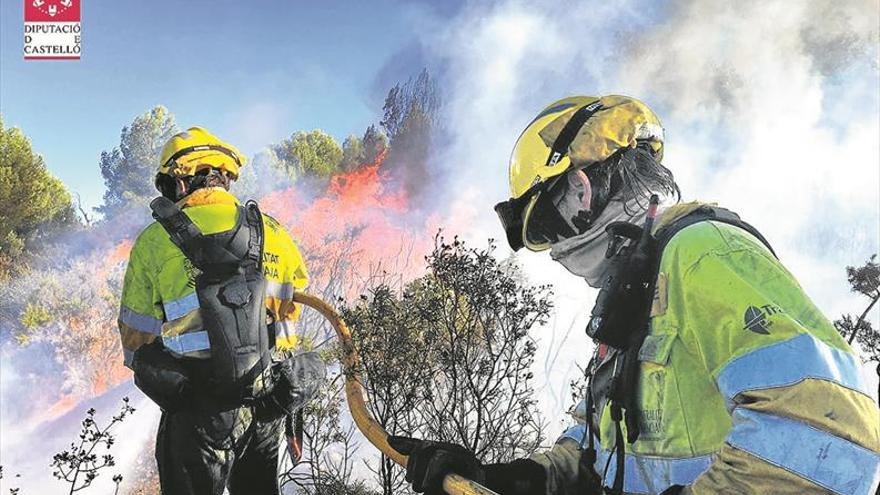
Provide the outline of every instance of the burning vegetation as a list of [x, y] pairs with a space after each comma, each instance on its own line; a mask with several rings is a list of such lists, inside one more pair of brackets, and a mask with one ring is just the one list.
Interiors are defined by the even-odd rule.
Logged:
[[[133, 393], [130, 371], [124, 366], [116, 325], [122, 281], [129, 251], [138, 232], [150, 221], [147, 203], [155, 193], [149, 189], [161, 143], [178, 128], [171, 113], [159, 106], [123, 128], [120, 147], [101, 155], [100, 166], [108, 188], [98, 221], [80, 207], [80, 219], [52, 232], [47, 229], [18, 232], [15, 245], [30, 247], [26, 268], [13, 272], [5, 268], [0, 283], [4, 398], [18, 398], [1, 402], [4, 433], [14, 423], [16, 435], [4, 435], [4, 452], [19, 452], [23, 455], [3, 456], [7, 463], [23, 462], [37, 453], [23, 451], [47, 425], [73, 436], [80, 410], [107, 394], [123, 389]], [[242, 198], [257, 197], [262, 209], [290, 231], [305, 256], [311, 277], [309, 290], [331, 301], [354, 297], [378, 281], [396, 277], [401, 281], [414, 277], [441, 221], [439, 216], [428, 217], [410, 206], [413, 195], [407, 191], [405, 153], [417, 140], [427, 150], [431, 131], [420, 102], [400, 100], [426, 94], [398, 91], [386, 103], [385, 129], [395, 129], [388, 137], [371, 125], [360, 139], [351, 135], [337, 154], [332, 139], [319, 131], [299, 133], [259, 154], [234, 191]], [[306, 311], [299, 324], [307, 345], [321, 348], [330, 338], [330, 331], [318, 315]], [[22, 486], [28, 487], [28, 477], [44, 476], [45, 463], [38, 458], [30, 462], [43, 467], [24, 471]], [[64, 439], [37, 439], [55, 453], [64, 446]], [[395, 142], [401, 143], [393, 169], [387, 162]], [[339, 417], [339, 400], [330, 396], [330, 406]], [[149, 449], [147, 445], [124, 445], [125, 449]], [[425, 170], [425, 163], [412, 163], [413, 170]], [[139, 478], [149, 485], [149, 475], [135, 474]], [[18, 132], [22, 146], [31, 146]], [[320, 141], [321, 148], [303, 148]], [[72, 198], [65, 213], [75, 209]], [[407, 124], [417, 117], [419, 126]], [[41, 221], [59, 223], [55, 217]], [[315, 149], [331, 150], [315, 154]]]

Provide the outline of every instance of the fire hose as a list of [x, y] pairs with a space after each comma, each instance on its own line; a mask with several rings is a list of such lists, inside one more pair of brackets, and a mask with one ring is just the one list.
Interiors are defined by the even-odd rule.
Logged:
[[[371, 443], [385, 455], [401, 466], [406, 466], [408, 457], [392, 449], [387, 440], [388, 434], [384, 429], [372, 416], [366, 406], [364, 393], [360, 376], [357, 372], [359, 360], [350, 331], [338, 312], [322, 299], [310, 294], [298, 292], [293, 297], [294, 301], [313, 308], [331, 323], [336, 332], [343, 351], [342, 367], [345, 378], [345, 392], [350, 411], [357, 427]], [[477, 483], [457, 474], [450, 473], [443, 479], [443, 488], [449, 495], [498, 495], [497, 493], [484, 487]]]

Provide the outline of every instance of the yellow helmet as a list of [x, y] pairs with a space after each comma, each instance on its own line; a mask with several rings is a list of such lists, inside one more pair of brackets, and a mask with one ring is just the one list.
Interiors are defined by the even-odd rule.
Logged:
[[573, 96], [556, 101], [542, 110], [523, 131], [513, 149], [509, 166], [511, 199], [495, 205], [511, 246], [515, 250], [524, 246], [534, 251], [549, 249], [549, 241], [535, 242], [526, 235], [532, 213], [541, 193], [560, 176], [575, 167], [584, 167], [604, 161], [622, 149], [634, 148], [639, 144], [647, 145], [658, 162], [662, 161], [664, 134], [659, 118], [643, 103], [628, 96], [609, 95], [601, 97], [585, 96]]
[[192, 176], [201, 170], [208, 168], [218, 169], [226, 172], [234, 178], [238, 178], [240, 169], [244, 164], [246, 159], [235, 147], [221, 140], [202, 127], [192, 127], [170, 138], [164, 146], [160, 155], [159, 168], [159, 174], [164, 174], [174, 177], [183, 177]]

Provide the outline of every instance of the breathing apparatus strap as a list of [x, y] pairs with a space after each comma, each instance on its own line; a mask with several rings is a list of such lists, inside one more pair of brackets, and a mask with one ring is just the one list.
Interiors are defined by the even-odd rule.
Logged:
[[[184, 253], [189, 257], [189, 253], [193, 251], [192, 244], [195, 239], [201, 238], [203, 234], [187, 215], [172, 201], [164, 196], [160, 196], [153, 200], [150, 204], [154, 219], [161, 224], [169, 235], [173, 243]], [[190, 259], [195, 265], [198, 260]]]
[[[586, 446], [579, 457], [577, 477], [578, 486], [583, 493], [602, 493], [602, 479], [596, 472], [594, 465], [597, 459], [597, 452], [595, 444], [597, 434], [594, 430], [594, 418], [595, 408], [592, 389], [593, 374], [588, 373], [586, 377], [587, 383], [586, 388], [585, 411], [585, 431], [580, 443], [581, 447]], [[599, 352], [598, 347], [586, 370], [593, 369], [594, 365], [599, 359]]]
[[263, 261], [262, 256], [263, 252], [264, 226], [262, 220], [262, 215], [258, 207], [257, 203], [251, 200], [246, 203], [244, 212], [245, 219], [253, 234], [249, 236], [248, 243], [247, 258], [256, 264], [258, 270], [262, 271], [262, 265]]
[[610, 406], [615, 428], [615, 460], [616, 466], [615, 477], [612, 488], [612, 493], [616, 495], [623, 495], [623, 487], [625, 467], [625, 448], [621, 425], [622, 417], [621, 407], [616, 401], [612, 401]]
[[701, 207], [689, 214], [660, 229], [655, 236], [657, 240], [658, 246], [656, 264], [657, 262], [657, 272], [659, 269], [660, 255], [665, 247], [678, 232], [691, 225], [704, 221], [714, 221], [731, 225], [743, 229], [756, 238], [769, 250], [774, 257], [779, 258], [770, 244], [758, 230], [748, 223], [744, 221], [735, 213], [729, 210], [719, 207], [706, 205]]
[[238, 265], [242, 259], [246, 259], [255, 264], [258, 269], [262, 270], [262, 245], [264, 234], [261, 215], [255, 202], [250, 201], [244, 206], [238, 205], [238, 214], [235, 225], [231, 230], [216, 234], [204, 235], [176, 203], [165, 197], [158, 197], [150, 203], [154, 219], [163, 226], [172, 241], [197, 268], [203, 272], [223, 271], [224, 267]]

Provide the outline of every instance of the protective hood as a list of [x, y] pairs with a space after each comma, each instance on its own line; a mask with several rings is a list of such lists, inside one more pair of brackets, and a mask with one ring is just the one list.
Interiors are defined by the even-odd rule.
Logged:
[[605, 258], [609, 237], [605, 230], [608, 225], [616, 221], [624, 221], [641, 225], [645, 222], [646, 210], [634, 199], [625, 204], [619, 197], [615, 197], [609, 203], [590, 230], [582, 234], [551, 244], [550, 257], [565, 267], [570, 273], [584, 278], [591, 287], [600, 288], [609, 266], [609, 260]]

